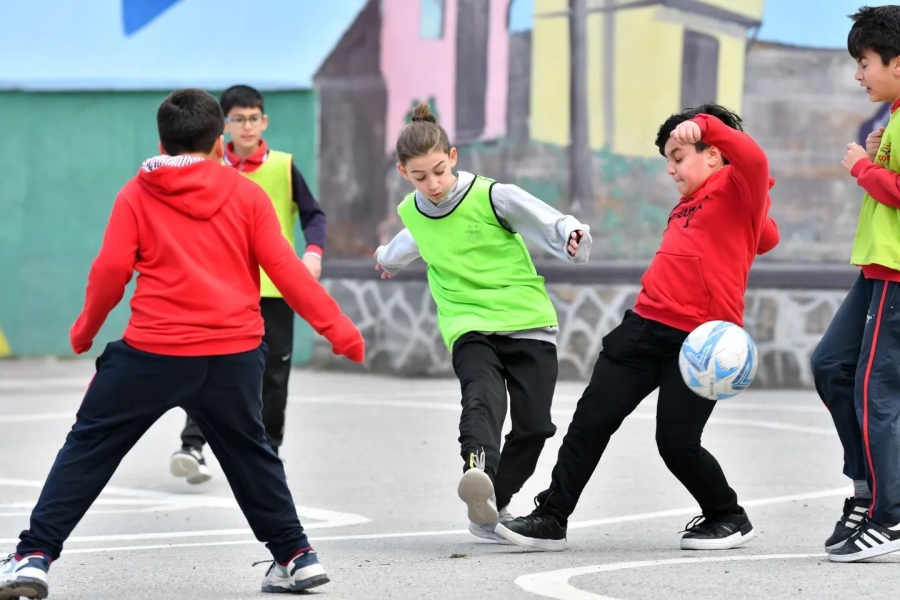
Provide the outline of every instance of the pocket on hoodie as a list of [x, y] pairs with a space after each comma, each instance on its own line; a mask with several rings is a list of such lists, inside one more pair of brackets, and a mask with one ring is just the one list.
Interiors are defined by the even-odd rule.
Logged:
[[646, 296], [655, 308], [678, 314], [695, 316], [699, 319], [705, 319], [709, 312], [711, 296], [703, 276], [700, 257], [693, 255], [681, 255], [662, 252], [658, 252], [641, 281]]

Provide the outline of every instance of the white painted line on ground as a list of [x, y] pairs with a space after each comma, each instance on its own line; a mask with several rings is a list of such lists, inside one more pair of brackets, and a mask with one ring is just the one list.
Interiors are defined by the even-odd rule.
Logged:
[[[174, 539], [204, 536], [221, 536], [250, 534], [248, 529], [206, 530], [205, 531], [109, 535], [103, 536], [74, 536], [65, 543], [115, 541], [134, 541], [146, 539]], [[381, 533], [327, 536], [317, 536], [312, 539], [313, 544], [330, 541], [397, 539], [462, 535], [471, 535], [466, 528], [453, 530]], [[256, 539], [243, 540], [126, 546], [118, 546], [71, 550], [65, 550], [64, 553], [80, 553], [189, 548], [213, 546], [260, 544]], [[574, 521], [569, 523], [569, 529], [578, 529], [587, 527], [694, 514], [700, 512], [697, 507], [645, 513], [584, 521]], [[848, 493], [848, 488], [838, 488], [794, 495], [760, 499], [740, 502], [742, 506], [760, 506], [791, 502], [809, 499], [844, 496]], [[0, 544], [16, 544], [18, 539], [0, 539]], [[326, 524], [311, 524], [307, 529], [332, 527]]]
[[0, 424], [36, 422], [58, 420], [75, 421], [75, 411], [67, 411], [65, 412], [39, 413], [4, 415], [0, 415]]
[[[147, 490], [111, 486], [104, 489], [101, 498], [106, 495], [121, 496], [134, 499], [154, 500], [163, 505], [169, 505], [181, 510], [195, 508], [206, 508], [239, 509], [235, 499], [201, 495], [184, 495]], [[298, 505], [295, 509], [302, 520], [311, 520], [315, 522], [303, 526], [308, 529], [334, 528], [369, 523], [370, 519], [361, 515]], [[167, 534], [136, 534], [121, 536], [99, 536], [110, 540], [147, 539], [162, 539], [174, 537], [190, 537], [190, 532], [176, 532]], [[43, 488], [44, 481], [0, 478], [0, 486], [34, 488]], [[199, 532], [203, 535], [241, 535], [253, 533], [249, 528], [233, 530], [217, 530], [210, 532]], [[96, 536], [76, 536], [69, 539], [70, 542], [85, 541], [98, 541]], [[0, 540], [0, 543], [10, 543], [12, 540]], [[229, 533], [217, 533], [214, 531], [224, 531]], [[133, 535], [154, 537], [135, 537]]]
[[585, 575], [633, 569], [670, 565], [679, 565], [703, 563], [769, 560], [780, 560], [824, 557], [828, 554], [818, 553], [814, 554], [781, 554], [738, 556], [724, 556], [670, 559], [647, 561], [623, 562], [572, 568], [521, 576], [516, 579], [515, 583], [526, 592], [557, 600], [623, 600], [577, 589], [568, 582], [571, 578]]

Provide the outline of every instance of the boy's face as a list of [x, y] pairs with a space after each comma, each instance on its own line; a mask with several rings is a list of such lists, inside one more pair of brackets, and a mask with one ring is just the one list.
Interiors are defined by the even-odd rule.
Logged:
[[249, 153], [256, 150], [263, 133], [267, 129], [268, 121], [268, 116], [263, 114], [261, 108], [236, 107], [232, 108], [226, 116], [225, 130], [231, 137], [236, 150], [240, 152]]
[[880, 56], [871, 50], [867, 50], [859, 57], [855, 78], [865, 88], [870, 100], [874, 102], [893, 102], [900, 97], [900, 57], [896, 57], [890, 61], [888, 65], [884, 65]]
[[455, 179], [452, 173], [452, 169], [457, 163], [457, 149], [452, 147], [449, 153], [434, 151], [429, 154], [409, 159], [405, 166], [401, 163], [397, 164], [398, 169], [404, 178], [412, 182], [418, 192], [436, 204], [441, 201], [453, 186]]
[[689, 196], [700, 188], [716, 170], [723, 166], [722, 158], [717, 148], [710, 146], [701, 151], [697, 150], [694, 144], [683, 144], [671, 137], [666, 143], [664, 150], [667, 161], [667, 172], [674, 181], [679, 192], [683, 196]]

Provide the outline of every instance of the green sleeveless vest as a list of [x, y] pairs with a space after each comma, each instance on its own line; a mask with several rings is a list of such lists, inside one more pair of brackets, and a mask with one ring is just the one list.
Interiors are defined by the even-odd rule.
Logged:
[[437, 321], [445, 344], [451, 351], [456, 340], [467, 332], [510, 332], [558, 325], [556, 311], [546, 292], [543, 278], [537, 273], [521, 235], [507, 231], [499, 222], [492, 206], [490, 197], [493, 180], [477, 176], [455, 210], [443, 217], [433, 218], [423, 215], [416, 206], [415, 193], [408, 194], [398, 207], [399, 216], [412, 235], [427, 266], [427, 274], [430, 290], [437, 307]]

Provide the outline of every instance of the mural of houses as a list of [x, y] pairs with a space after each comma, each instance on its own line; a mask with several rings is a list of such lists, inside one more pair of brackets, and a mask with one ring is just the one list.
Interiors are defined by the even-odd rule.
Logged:
[[387, 207], [385, 176], [393, 167], [392, 154], [396, 139], [409, 117], [411, 109], [419, 102], [430, 102], [451, 139], [456, 144], [505, 137], [509, 61], [508, 14], [510, 0], [369, 0], [312, 78], [319, 98], [319, 189], [322, 196], [334, 199], [328, 210], [341, 230], [331, 232], [340, 250], [354, 254], [371, 245], [372, 236], [384, 213], [376, 207]]
[[[662, 0], [620, 3], [615, 0], [587, 0], [587, 80], [589, 145], [594, 150], [609, 146], [614, 153], [627, 156], [652, 156], [657, 152], [652, 143], [660, 120], [684, 107], [714, 101], [740, 112], [744, 85], [744, 69], [749, 31], [759, 27], [765, 0]], [[532, 44], [531, 135], [534, 140], [565, 146], [571, 140], [569, 115], [571, 92], [570, 67], [569, 0], [535, 0]]]

